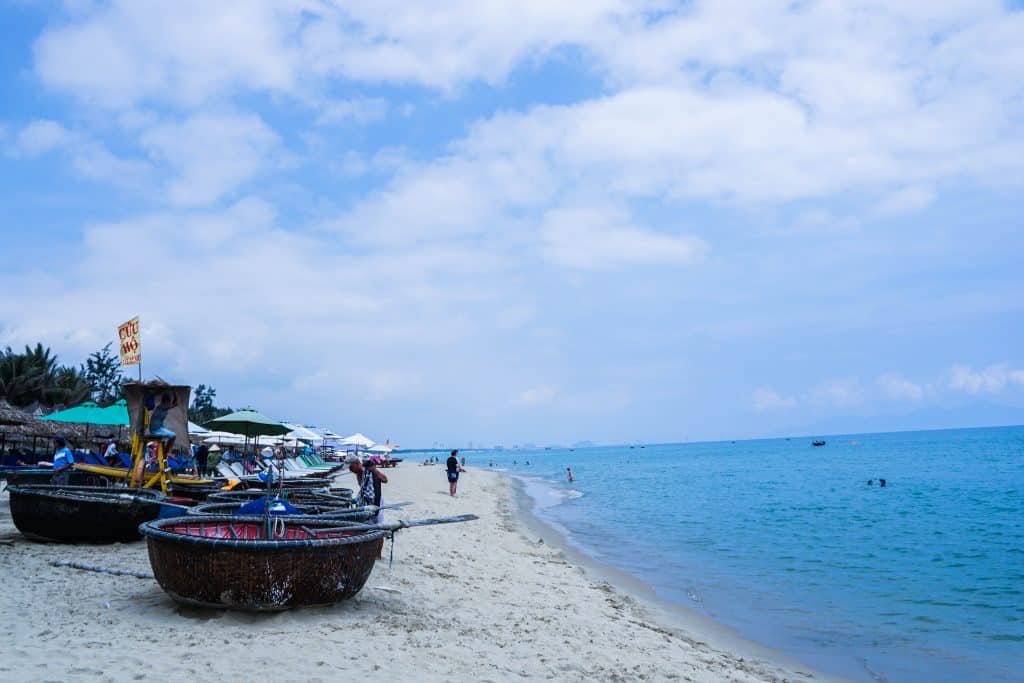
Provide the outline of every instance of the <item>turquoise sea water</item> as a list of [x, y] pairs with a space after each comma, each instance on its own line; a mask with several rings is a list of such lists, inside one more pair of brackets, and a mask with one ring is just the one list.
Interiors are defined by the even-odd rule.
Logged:
[[[683, 604], [733, 628], [747, 638], [778, 649], [820, 669], [862, 680], [913, 681], [1024, 681], [1024, 427], [832, 436], [824, 447], [811, 447], [811, 438], [469, 454], [471, 465], [487, 467], [488, 459], [524, 481], [539, 516], [562, 531], [577, 548], [652, 585], [660, 597]], [[565, 467], [572, 466], [576, 483], [566, 482]]]

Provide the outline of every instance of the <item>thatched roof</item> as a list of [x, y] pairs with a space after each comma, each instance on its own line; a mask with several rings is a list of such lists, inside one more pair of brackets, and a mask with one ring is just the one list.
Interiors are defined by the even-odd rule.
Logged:
[[26, 424], [34, 418], [31, 415], [13, 406], [4, 399], [0, 398], [0, 425], [21, 425]]
[[6, 400], [0, 399], [0, 431], [8, 442], [22, 442], [31, 441], [34, 437], [46, 439], [62, 435], [77, 446], [86, 445], [107, 436], [117, 436], [118, 430], [109, 426], [91, 426], [42, 420], [30, 413], [10, 405]]

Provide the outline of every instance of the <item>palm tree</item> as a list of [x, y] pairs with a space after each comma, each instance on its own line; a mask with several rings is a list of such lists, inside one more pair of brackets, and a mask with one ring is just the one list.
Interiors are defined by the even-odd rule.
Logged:
[[87, 398], [91, 389], [80, 370], [73, 367], [59, 366], [57, 357], [46, 347], [39, 343], [33, 348], [26, 346], [24, 353], [16, 353], [8, 346], [0, 355], [0, 396], [5, 397], [12, 405], [25, 406], [37, 401], [50, 406], [75, 404]]

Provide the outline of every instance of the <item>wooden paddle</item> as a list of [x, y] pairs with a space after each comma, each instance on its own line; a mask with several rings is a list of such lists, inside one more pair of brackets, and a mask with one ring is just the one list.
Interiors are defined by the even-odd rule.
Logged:
[[414, 520], [398, 520], [393, 522], [376, 525], [360, 525], [356, 524], [348, 526], [311, 529], [307, 527], [301, 527], [307, 532], [313, 535], [317, 535], [322, 533], [352, 531], [372, 531], [377, 530], [392, 531], [419, 526], [459, 523], [473, 521], [480, 518], [474, 514], [464, 514], [455, 516]]

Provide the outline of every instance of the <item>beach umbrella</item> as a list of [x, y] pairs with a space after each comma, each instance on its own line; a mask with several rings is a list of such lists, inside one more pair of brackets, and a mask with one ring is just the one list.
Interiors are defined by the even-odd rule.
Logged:
[[245, 443], [246, 437], [242, 435], [235, 434], [227, 432], [215, 431], [209, 431], [202, 439], [204, 443], [212, 443], [216, 444], [221, 443], [225, 444], [240, 445]]
[[320, 443], [325, 441], [325, 437], [315, 432], [308, 428], [299, 425], [284, 423], [293, 430], [285, 435], [286, 439], [296, 439], [308, 442]]
[[74, 424], [86, 424], [85, 435], [88, 439], [89, 425], [114, 426], [123, 426], [128, 424], [126, 406], [113, 405], [108, 408], [102, 408], [92, 401], [86, 401], [76, 406], [44, 416], [39, 419], [49, 422], [60, 422]]
[[123, 426], [129, 426], [130, 424], [126, 400], [120, 399], [111, 405], [102, 409], [103, 417], [105, 421], [99, 424]]
[[340, 444], [344, 446], [352, 446], [359, 448], [367, 449], [375, 445], [375, 442], [361, 433], [356, 433], [340, 440]]
[[105, 416], [104, 410], [93, 401], [86, 401], [74, 407], [52, 413], [41, 418], [43, 421], [52, 421], [82, 424], [98, 424], [96, 425], [109, 424], [105, 421], [110, 418]]
[[253, 409], [247, 408], [209, 421], [204, 426], [209, 429], [239, 434], [247, 437], [262, 436], [280, 436], [292, 431], [289, 427], [265, 416]]

